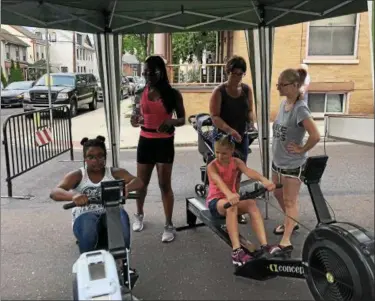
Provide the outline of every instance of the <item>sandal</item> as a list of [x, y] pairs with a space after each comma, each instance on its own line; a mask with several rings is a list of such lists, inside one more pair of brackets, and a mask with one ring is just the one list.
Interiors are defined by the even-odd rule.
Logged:
[[[273, 232], [276, 235], [283, 235], [285, 230], [285, 225], [280, 225], [276, 227]], [[299, 229], [299, 225], [298, 224], [294, 226], [293, 232]]]
[[276, 257], [286, 257], [290, 258], [291, 256], [291, 254], [294, 249], [295, 248], [291, 245], [285, 246], [279, 245], [269, 246], [268, 252], [272, 255]]

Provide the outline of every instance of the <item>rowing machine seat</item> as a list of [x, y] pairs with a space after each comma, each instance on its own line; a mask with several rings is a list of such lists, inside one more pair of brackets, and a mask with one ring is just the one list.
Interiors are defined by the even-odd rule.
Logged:
[[[215, 226], [221, 226], [226, 224], [226, 220], [224, 216], [219, 218], [212, 216], [212, 215], [208, 209], [200, 212], [201, 217], [206, 220], [213, 224]], [[204, 220], [203, 222], [205, 222]]]

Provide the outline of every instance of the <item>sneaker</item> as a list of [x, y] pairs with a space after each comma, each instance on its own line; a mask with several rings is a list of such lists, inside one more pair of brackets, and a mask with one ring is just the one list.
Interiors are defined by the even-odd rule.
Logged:
[[238, 249], [232, 251], [232, 260], [233, 264], [237, 267], [241, 266], [245, 264], [252, 259], [252, 256], [246, 253], [242, 248], [238, 248]]
[[162, 237], [162, 242], [170, 242], [174, 240], [176, 231], [174, 226], [172, 225], [167, 225], [164, 227], [164, 231]]
[[138, 232], [142, 231], [144, 227], [143, 221], [144, 217], [144, 214], [136, 214], [134, 215], [135, 217], [135, 221], [133, 223], [133, 231]]

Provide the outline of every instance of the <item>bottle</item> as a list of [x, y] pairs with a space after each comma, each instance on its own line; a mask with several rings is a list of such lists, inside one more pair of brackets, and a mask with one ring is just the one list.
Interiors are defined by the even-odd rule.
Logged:
[[132, 114], [131, 119], [132, 124], [134, 127], [138, 127], [139, 125], [143, 124], [143, 118], [141, 114], [140, 105], [141, 98], [144, 88], [144, 87], [137, 86], [136, 89], [134, 98]]

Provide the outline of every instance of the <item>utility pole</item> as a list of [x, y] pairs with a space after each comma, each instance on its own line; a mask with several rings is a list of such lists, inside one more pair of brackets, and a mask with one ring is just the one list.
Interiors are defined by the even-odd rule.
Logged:
[[77, 72], [76, 67], [76, 58], [77, 60], [76, 55], [76, 33], [77, 32], [73, 31], [73, 40], [72, 38], [73, 44], [73, 72], [75, 73]]
[[47, 70], [48, 88], [48, 96], [49, 108], [50, 122], [51, 128], [53, 125], [53, 114], [52, 107], [51, 90], [51, 86], [50, 67], [50, 60], [49, 41], [50, 40], [49, 37], [48, 28], [45, 28], [46, 40], [47, 45], [46, 46], [46, 62]]

